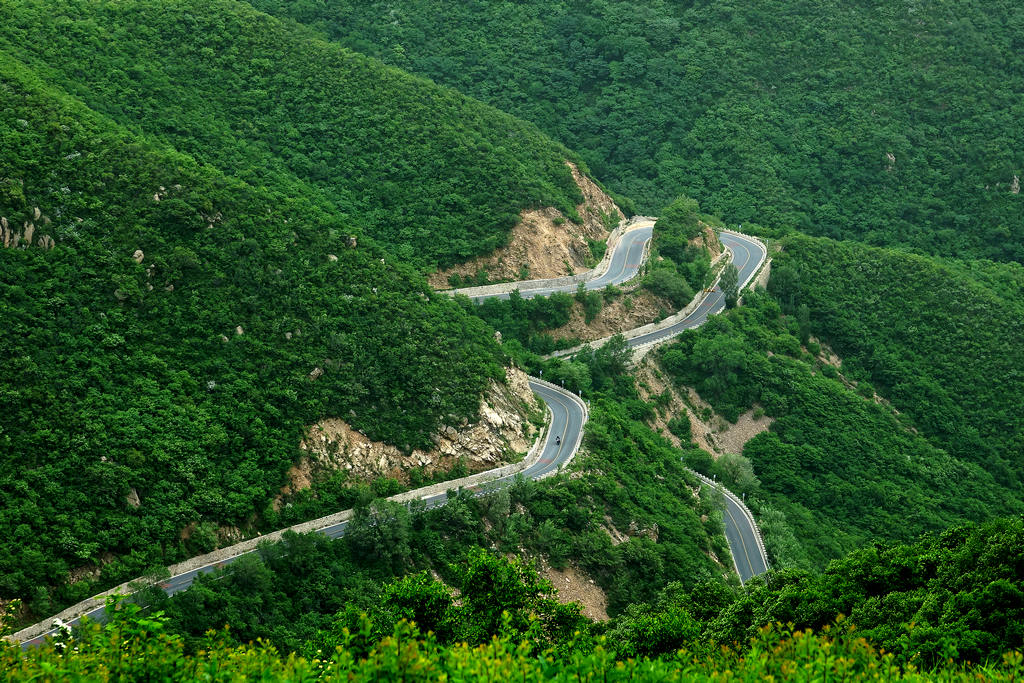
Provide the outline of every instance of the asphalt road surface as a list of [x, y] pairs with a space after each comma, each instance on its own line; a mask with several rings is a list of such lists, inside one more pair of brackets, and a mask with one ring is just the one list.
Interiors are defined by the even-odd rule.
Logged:
[[725, 510], [723, 516], [726, 537], [734, 560], [735, 567], [741, 579], [744, 583], [752, 577], [766, 573], [768, 569], [767, 564], [759, 549], [754, 530], [747, 519], [745, 513], [735, 501], [729, 496], [724, 496], [725, 502]]
[[[724, 296], [720, 288], [716, 286], [695, 311], [688, 317], [671, 326], [629, 339], [629, 347], [636, 347], [674, 337], [684, 330], [698, 327], [704, 323], [710, 315], [721, 312], [725, 307]], [[738, 283], [740, 290], [751, 280], [766, 257], [765, 248], [757, 241], [747, 237], [731, 233], [722, 232], [719, 236], [721, 242], [732, 252], [732, 261], [739, 271]]]
[[[552, 417], [540, 457], [522, 473], [498, 479], [470, 488], [473, 495], [482, 495], [508, 484], [517, 476], [537, 479], [555, 471], [576, 454], [587, 415], [580, 402], [562, 390], [531, 380], [531, 387], [551, 409]], [[754, 539], [756, 534], [745, 514], [729, 496], [725, 496], [726, 508], [724, 519], [727, 539], [742, 581], [767, 571], [767, 566]], [[587, 289], [597, 289], [632, 279], [641, 267], [646, 244], [651, 238], [652, 228], [646, 227], [624, 232], [611, 257], [611, 265], [605, 274], [586, 283]], [[730, 249], [739, 272], [740, 289], [747, 284], [766, 257], [764, 247], [755, 240], [731, 233], [722, 233], [719, 238]], [[631, 339], [630, 346], [637, 346], [674, 336], [683, 330], [699, 326], [711, 315], [724, 309], [724, 297], [717, 287], [691, 316], [673, 326]], [[189, 587], [198, 575], [211, 572], [234, 561], [241, 555], [171, 577], [159, 584], [167, 594], [172, 595]], [[524, 297], [543, 295], [559, 291], [575, 291], [575, 286], [545, 288], [542, 284], [540, 288], [522, 291]], [[421, 499], [428, 509], [444, 505], [448, 498], [448, 491]], [[344, 536], [347, 521], [318, 530], [331, 538]], [[26, 647], [41, 643], [46, 636], [56, 634], [58, 630], [54, 629], [21, 644]], [[91, 619], [104, 621], [105, 609], [100, 607], [84, 614]], [[80, 617], [67, 622], [70, 626], [79, 623]]]
[[[612, 253], [607, 271], [600, 276], [585, 282], [585, 289], [590, 290], [602, 289], [610, 285], [623, 283], [635, 278], [643, 264], [645, 248], [652, 237], [653, 225], [626, 230], [621, 236]], [[518, 290], [523, 298], [532, 298], [538, 296], [547, 296], [556, 292], [573, 293], [577, 290], [578, 284], [559, 285], [555, 286], [548, 284], [543, 279], [522, 284]], [[509, 293], [472, 297], [477, 304], [488, 298], [509, 299]]]
[[[471, 494], [479, 496], [508, 485], [518, 476], [534, 479], [540, 478], [557, 471], [560, 466], [570, 460], [577, 450], [586, 418], [585, 410], [580, 399], [572, 397], [569, 393], [532, 379], [529, 386], [538, 394], [551, 410], [551, 419], [540, 454], [536, 461], [520, 473], [493, 480], [468, 489]], [[170, 577], [158, 584], [169, 596], [188, 588], [198, 575], [212, 572], [231, 563], [247, 553], [242, 553], [231, 558]], [[448, 491], [420, 499], [428, 509], [444, 505], [448, 499]], [[345, 534], [348, 522], [342, 522], [317, 531], [335, 539]], [[56, 635], [59, 629], [52, 629], [42, 635], [22, 642], [23, 648], [40, 644], [46, 636]], [[84, 614], [94, 621], [105, 621], [105, 608], [101, 606]], [[67, 625], [75, 625], [81, 622], [81, 617], [66, 621]]]

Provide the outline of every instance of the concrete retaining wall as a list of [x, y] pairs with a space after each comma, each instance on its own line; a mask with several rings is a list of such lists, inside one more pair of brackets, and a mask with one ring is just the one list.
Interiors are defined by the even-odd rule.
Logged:
[[[169, 576], [174, 576], [198, 569], [213, 567], [233, 558], [255, 551], [262, 542], [279, 542], [285, 532], [308, 533], [321, 530], [349, 520], [354, 516], [354, 510], [345, 510], [333, 514], [240, 542], [168, 567]], [[401, 503], [434, 495], [451, 490], [473, 486], [516, 474], [533, 465], [539, 458], [547, 441], [548, 429], [547, 423], [541, 430], [531, 449], [522, 461], [465, 477], [423, 487], [391, 496], [388, 500]], [[103, 606], [109, 596], [129, 594], [164, 579], [151, 577], [140, 577], [110, 589], [78, 603], [43, 621], [23, 629], [7, 637], [12, 642], [23, 642], [49, 632], [55, 619], [67, 622]], [[584, 425], [588, 414], [585, 403], [577, 396], [549, 382], [536, 378], [530, 378], [530, 382], [537, 382], [562, 393], [581, 405], [584, 412]], [[582, 429], [574, 445], [573, 457], [582, 437]], [[549, 407], [546, 413], [548, 425], [551, 419], [551, 412]]]
[[641, 223], [652, 220], [651, 218], [635, 216], [627, 221], [622, 223], [611, 232], [606, 241], [607, 247], [601, 261], [595, 268], [575, 275], [556, 278], [521, 281], [447, 290], [441, 292], [449, 295], [462, 294], [472, 298], [507, 294], [514, 290], [527, 291], [533, 289], [542, 289], [569, 286], [589, 281], [606, 273], [611, 264], [611, 256], [615, 246], [626, 231], [639, 227]]

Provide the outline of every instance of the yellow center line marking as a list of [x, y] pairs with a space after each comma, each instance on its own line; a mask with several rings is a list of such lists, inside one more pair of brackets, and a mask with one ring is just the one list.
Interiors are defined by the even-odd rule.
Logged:
[[[742, 533], [739, 533], [739, 540], [744, 552], [744, 555], [752, 576], [755, 574], [745, 542]], [[727, 503], [726, 506], [726, 511], [733, 523], [739, 528], [739, 526]]]

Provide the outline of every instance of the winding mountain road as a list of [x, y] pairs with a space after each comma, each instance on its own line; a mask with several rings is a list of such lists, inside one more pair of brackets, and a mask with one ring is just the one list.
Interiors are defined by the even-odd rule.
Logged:
[[[540, 379], [530, 378], [530, 386], [548, 406], [551, 418], [543, 441], [521, 467], [503, 468], [492, 477], [485, 473], [444, 483], [444, 491], [435, 486], [392, 497], [404, 501], [419, 499], [428, 508], [444, 505], [451, 489], [463, 489], [478, 496], [507, 485], [517, 476], [538, 479], [554, 474], [574, 457], [579, 447], [588, 415], [586, 405], [578, 396]], [[724, 521], [728, 540], [736, 569], [742, 581], [767, 571], [768, 564], [753, 518], [734, 496], [724, 491], [726, 502]], [[597, 289], [625, 282], [636, 276], [643, 264], [643, 257], [652, 235], [652, 226], [644, 225], [624, 232], [615, 247], [607, 271], [586, 282], [586, 289]], [[709, 316], [724, 309], [724, 298], [717, 286], [690, 315], [668, 327], [629, 339], [631, 348], [657, 343], [704, 323]], [[723, 232], [719, 238], [728, 248], [739, 271], [740, 290], [749, 283], [767, 256], [766, 248], [757, 240], [737, 233]], [[239, 557], [256, 551], [254, 539], [217, 552], [218, 560], [180, 572], [160, 582], [159, 586], [170, 595], [187, 589], [198, 576], [229, 564]], [[76, 625], [84, 616], [101, 621], [105, 615], [102, 598], [98, 596], [65, 610], [59, 616], [68, 625]], [[53, 617], [15, 633], [10, 638], [26, 647], [41, 643], [44, 638], [59, 633]], [[303, 531], [317, 531], [333, 538], [343, 536], [349, 523], [347, 519], [337, 520], [341, 514], [301, 525]], [[578, 285], [533, 281], [529, 289], [521, 290], [523, 297], [541, 296], [560, 291], [574, 291]], [[508, 293], [491, 295], [507, 299]]]
[[[724, 293], [716, 286], [690, 315], [670, 326], [628, 339], [629, 346], [634, 348], [667, 340], [679, 334], [684, 330], [699, 327], [712, 315], [720, 312], [725, 309]], [[720, 240], [730, 251], [733, 264], [737, 267], [739, 288], [741, 290], [749, 284], [767, 257], [767, 251], [762, 243], [752, 238], [737, 233], [722, 231], [719, 236]]]
[[[644, 263], [647, 246], [653, 236], [653, 221], [643, 221], [624, 231], [615, 245], [608, 261], [607, 268], [591, 279], [582, 281], [586, 290], [599, 290], [611, 285], [624, 283], [636, 277]], [[567, 283], [563, 281], [571, 278], [553, 278], [546, 280], [536, 280], [511, 283], [507, 287], [518, 292], [524, 298], [531, 298], [539, 296], [548, 296], [554, 293], [575, 293], [580, 281]], [[468, 293], [477, 304], [489, 298], [509, 299], [510, 293], [506, 292], [491, 294], [471, 294], [476, 288], [452, 290], [452, 293]]]

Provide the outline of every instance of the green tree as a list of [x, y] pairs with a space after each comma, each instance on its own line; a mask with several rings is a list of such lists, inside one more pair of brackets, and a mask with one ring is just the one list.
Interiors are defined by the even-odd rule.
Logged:
[[662, 210], [660, 215], [655, 224], [655, 231], [677, 236], [685, 240], [695, 238], [700, 232], [700, 227], [698, 219], [699, 206], [697, 201], [685, 196], [680, 196]]
[[738, 285], [738, 270], [734, 264], [730, 263], [724, 267], [720, 277], [719, 284], [725, 300], [725, 304], [727, 308], [732, 308], [736, 306], [739, 298]]
[[410, 526], [409, 514], [404, 505], [390, 501], [378, 499], [365, 506], [357, 507], [347, 527], [345, 538], [357, 555], [365, 563], [380, 563], [392, 570], [401, 570], [410, 558], [409, 538]]

